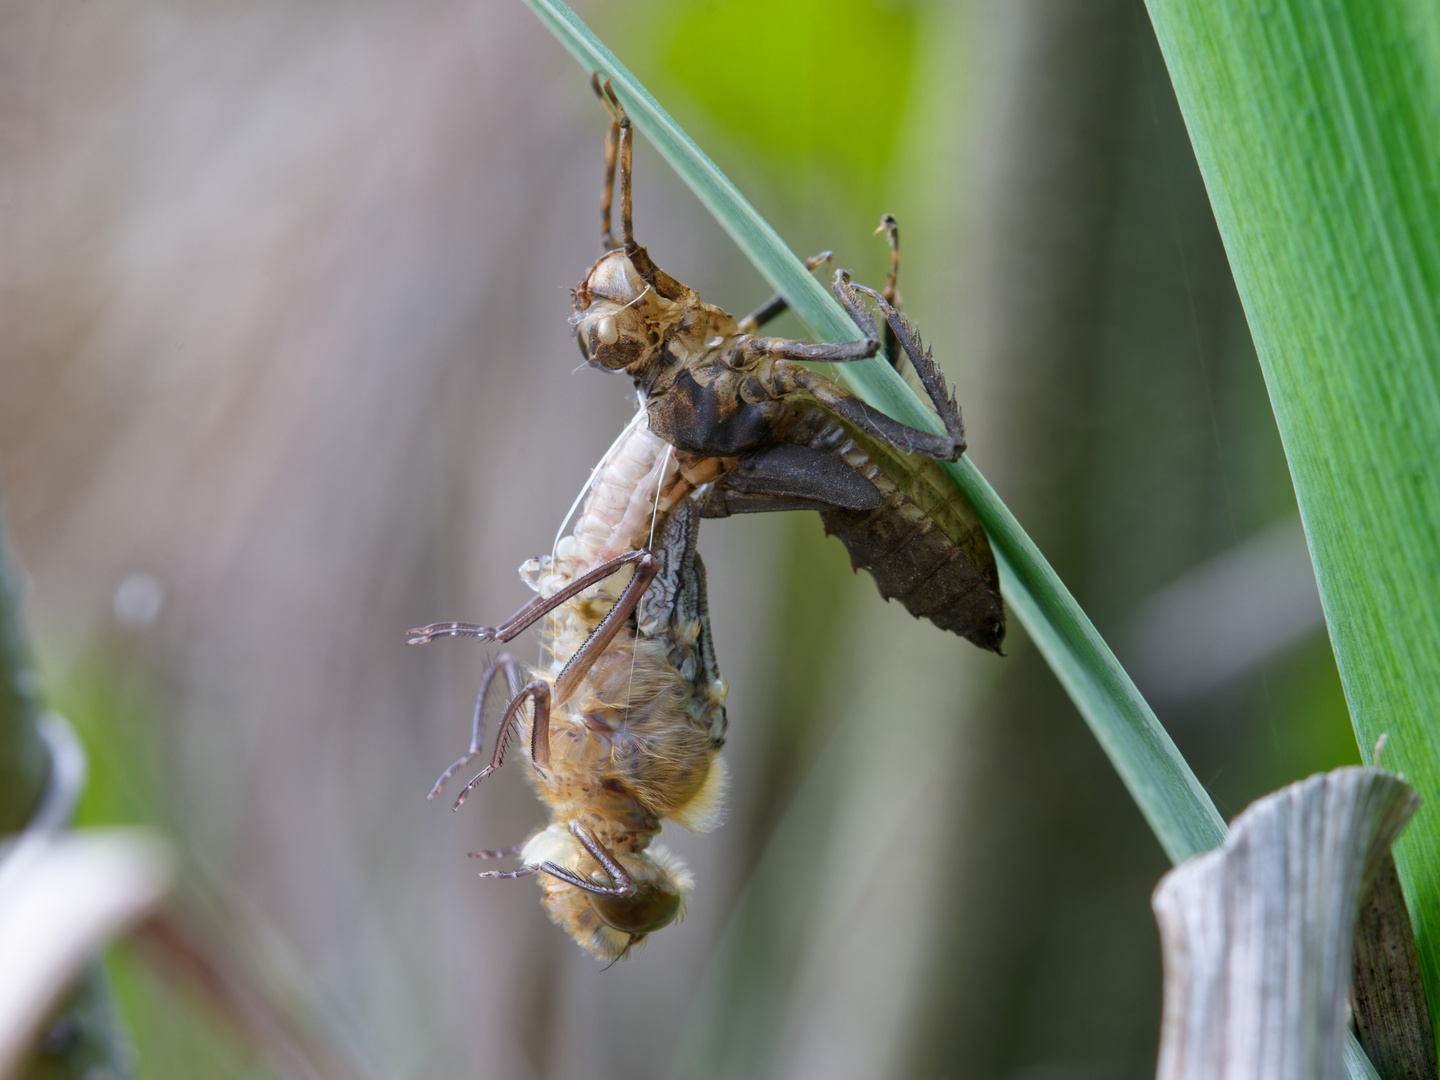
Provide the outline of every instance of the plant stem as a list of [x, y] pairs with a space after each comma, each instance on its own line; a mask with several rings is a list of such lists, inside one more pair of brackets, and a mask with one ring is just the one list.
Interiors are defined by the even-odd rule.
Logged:
[[24, 827], [40, 800], [48, 770], [48, 753], [39, 733], [36, 677], [23, 632], [18, 569], [13, 560], [4, 526], [3, 506], [0, 506], [0, 836], [18, 832]]
[[[22, 832], [40, 803], [50, 770], [50, 755], [39, 729], [40, 709], [38, 680], [23, 627], [21, 577], [11, 550], [0, 501], [0, 836]], [[104, 1075], [118, 1080], [133, 1075], [131, 1055], [104, 971], [97, 962], [85, 971], [51, 1019], [23, 1076], [28, 1080], [56, 1080]]]

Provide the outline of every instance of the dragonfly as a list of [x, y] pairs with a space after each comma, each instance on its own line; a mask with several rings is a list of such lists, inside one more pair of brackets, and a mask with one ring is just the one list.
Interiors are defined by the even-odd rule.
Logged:
[[507, 643], [543, 620], [547, 663], [531, 668], [504, 652], [486, 668], [475, 703], [469, 749], [440, 776], [429, 794], [433, 800], [450, 777], [483, 753], [487, 705], [497, 685], [509, 692], [489, 761], [452, 804], [456, 810], [483, 779], [502, 766], [510, 739], [518, 736], [535, 790], [549, 810], [549, 825], [511, 848], [471, 853], [483, 860], [519, 856], [520, 869], [482, 871], [487, 878], [540, 877], [544, 906], [552, 920], [593, 956], [613, 962], [681, 916], [694, 879], [681, 860], [652, 842], [666, 820], [703, 833], [720, 824], [728, 775], [724, 762], [726, 685], [720, 676], [710, 632], [705, 567], [696, 547], [700, 517], [694, 483], [683, 474], [672, 449], [650, 431], [640, 411], [593, 472], [574, 530], [547, 556], [524, 563], [520, 575], [538, 596], [497, 627], [447, 621], [411, 630], [412, 645], [452, 636]]

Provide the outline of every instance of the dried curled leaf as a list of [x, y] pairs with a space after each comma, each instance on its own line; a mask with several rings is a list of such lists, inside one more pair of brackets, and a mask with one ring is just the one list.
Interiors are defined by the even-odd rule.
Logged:
[[1151, 901], [1161, 928], [1165, 970], [1165, 992], [1158, 1077], [1162, 1080], [1238, 1080], [1242, 1078], [1339, 1078], [1347, 1065], [1347, 1024], [1353, 941], [1362, 891], [1421, 800], [1398, 775], [1355, 766], [1308, 778], [1259, 800], [1237, 818], [1223, 847], [1186, 861], [1163, 877]]
[[61, 994], [104, 942], [154, 909], [170, 885], [173, 861], [168, 845], [150, 830], [109, 829], [28, 838], [12, 850], [0, 866], [0, 994], [0, 1078], [11, 1075]]

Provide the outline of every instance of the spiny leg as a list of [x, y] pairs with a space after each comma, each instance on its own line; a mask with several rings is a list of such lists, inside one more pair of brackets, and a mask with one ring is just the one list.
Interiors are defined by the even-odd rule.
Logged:
[[755, 337], [746, 342], [746, 353], [761, 352], [782, 359], [816, 363], [840, 363], [853, 362], [874, 357], [879, 350], [880, 342], [878, 338], [872, 337], [865, 340], [836, 343], [824, 342], [804, 342], [781, 338]]
[[[589, 827], [577, 820], [572, 819], [569, 824], [569, 831], [583, 846], [615, 883], [615, 889], [603, 893], [607, 895], [629, 896], [635, 894], [636, 886], [623, 867]], [[598, 893], [602, 891], [590, 884], [589, 890]]]
[[581, 890], [602, 895], [623, 896], [633, 895], [634, 889], [632, 884], [629, 893], [620, 889], [600, 885], [566, 868], [547, 860], [533, 866], [528, 866], [512, 871], [480, 871], [477, 877], [494, 879], [510, 879], [523, 877], [539, 872], [545, 872]]
[[445, 783], [455, 772], [478, 756], [483, 745], [484, 717], [486, 704], [496, 672], [504, 672], [512, 697], [520, 693], [524, 685], [523, 668], [513, 656], [502, 652], [487, 668], [482, 678], [473, 713], [471, 741], [467, 752], [448, 767], [437, 780], [427, 796], [427, 800], [433, 800]]
[[783, 359], [820, 363], [836, 363], [851, 362], [872, 358], [881, 346], [873, 317], [851, 296], [840, 291], [839, 284], [842, 277], [848, 282], [843, 271], [837, 271], [833, 288], [847, 312], [864, 335], [863, 339], [844, 342], [807, 342], [775, 337], [752, 337], [744, 342], [743, 349], [747, 360], [759, 355], [767, 355]]
[[532, 726], [532, 759], [538, 768], [549, 769], [549, 720], [551, 708], [551, 693], [549, 684], [541, 680], [535, 680], [522, 688], [510, 701], [500, 722], [491, 762], [475, 776], [460, 793], [452, 806], [452, 810], [459, 810], [471, 791], [485, 778], [501, 766], [510, 736], [515, 728], [521, 708], [528, 701], [534, 702], [534, 718]]
[[842, 270], [836, 270], [831, 289], [851, 319], [864, 335], [862, 340], [836, 343], [826, 342], [813, 343], [773, 337], [754, 337], [745, 342], [744, 348], [746, 360], [762, 354], [789, 360], [822, 363], [853, 362], [874, 357], [881, 344], [874, 318], [857, 299], [850, 288], [848, 274]]
[[830, 289], [855, 324], [869, 340], [878, 340], [875, 321], [873, 315], [856, 297], [850, 276], [844, 269], [835, 271]]
[[[602, 205], [604, 232], [612, 246], [620, 246], [630, 255], [638, 246], [634, 240], [632, 212], [632, 137], [631, 122], [613, 88], [613, 77], [600, 84], [598, 71], [592, 77], [592, 85], [596, 86], [611, 117], [611, 127], [618, 152], [618, 182], [620, 198], [621, 243], [616, 245], [610, 232], [610, 188], [607, 184], [605, 199]], [[617, 164], [612, 156], [610, 135], [607, 135], [606, 156], [606, 176], [613, 176]]]
[[592, 88], [601, 101], [610, 117], [604, 152], [604, 180], [602, 190], [601, 217], [601, 231], [602, 249], [606, 251], [613, 250], [621, 246], [613, 236], [611, 222], [613, 191], [620, 134], [620, 117], [612, 107], [608, 96], [601, 84], [599, 71], [594, 71], [591, 78]]
[[[951, 427], [950, 419], [946, 418], [947, 436], [939, 436], [907, 426], [862, 402], [822, 375], [794, 364], [776, 363], [768, 391], [777, 399], [796, 391], [807, 392], [828, 409], [878, 439], [905, 452], [916, 453], [940, 460], [956, 460], [964, 452], [963, 431]], [[874, 318], [855, 295], [855, 288], [844, 270], [836, 271], [831, 290], [864, 336], [864, 340], [839, 343], [807, 343], [788, 339], [753, 337], [744, 342], [742, 359], [748, 363], [763, 354], [787, 360], [818, 362], [849, 362], [873, 357], [881, 345]], [[881, 309], [894, 314], [896, 335], [913, 360], [916, 354], [909, 351], [914, 342], [913, 333], [888, 303]], [[934, 397], [935, 369], [931, 361], [927, 389]], [[864, 290], [868, 295], [875, 296], [873, 290]]]
[[[884, 232], [890, 249], [890, 264], [882, 294], [888, 304], [898, 309], [900, 303], [897, 288], [899, 256], [898, 223], [893, 215], [883, 214], [875, 233]], [[884, 331], [884, 355], [892, 367], [898, 372], [902, 372], [904, 359], [895, 333], [887, 322]]]
[[[425, 643], [437, 636], [473, 636], [488, 640], [508, 641], [561, 604], [628, 565], [635, 565], [635, 572], [614, 605], [562, 668], [552, 691], [548, 683], [537, 680], [517, 690], [518, 677], [511, 680], [512, 697], [503, 716], [491, 764], [475, 777], [459, 795], [452, 809], [459, 809], [474, 787], [501, 764], [506, 744], [521, 705], [528, 699], [535, 700], [532, 730], [532, 761], [540, 769], [550, 768], [549, 721], [551, 708], [565, 703], [635, 610], [643, 594], [660, 570], [660, 557], [643, 549], [629, 552], [601, 564], [551, 596], [535, 598], [499, 628], [474, 624], [442, 623], [412, 630], [410, 644]], [[478, 754], [484, 699], [495, 668], [493, 664], [483, 681], [472, 731], [472, 744], [469, 754], [452, 765], [432, 789], [431, 799], [455, 769]]]
[[483, 640], [509, 641], [521, 631], [509, 632], [511, 627], [518, 624], [520, 631], [531, 625], [551, 609], [548, 605], [551, 598], [537, 595], [507, 620], [494, 627], [462, 622], [440, 622], [410, 629], [405, 632], [412, 636], [407, 640], [406, 645], [428, 644], [436, 638], [450, 636], [477, 637]]
[[962, 452], [965, 447], [964, 425], [954, 394], [934, 360], [931, 350], [923, 344], [918, 333], [887, 298], [862, 285], [852, 286], [874, 299], [886, 319], [887, 328], [893, 333], [910, 361], [946, 430]]
[[[788, 302], [782, 294], [776, 293], [738, 323], [741, 333], [754, 334], [766, 323], [777, 317], [789, 308]], [[833, 257], [833, 252], [825, 251], [804, 260], [806, 269], [812, 271], [823, 264], [828, 264]]]
[[832, 509], [873, 510], [883, 503], [883, 495], [870, 479], [835, 456], [805, 445], [780, 443], [751, 452], [713, 484], [698, 506], [701, 517], [726, 517], [736, 514], [810, 509], [824, 511]]
[[841, 391], [824, 379], [825, 386], [813, 385], [818, 377], [805, 371], [799, 379], [823, 404], [885, 441], [903, 450], [921, 453], [939, 460], [957, 460], [966, 448], [963, 426], [953, 395], [929, 352], [922, 347], [918, 335], [904, 318], [884, 297], [868, 287], [852, 283], [844, 270], [836, 272], [832, 290], [860, 329], [872, 339], [875, 335], [873, 320], [854, 294], [858, 291], [874, 300], [886, 318], [886, 325], [908, 357], [946, 429], [946, 437], [938, 436], [904, 425]]
[[[632, 577], [611, 609], [564, 666], [555, 681], [555, 701], [557, 705], [565, 703], [638, 606], [641, 598], [660, 570], [661, 559], [651, 551], [643, 549], [609, 561], [606, 565], [621, 564], [634, 555], [635, 570]], [[548, 765], [548, 742], [546, 752]]]
[[646, 557], [654, 558], [653, 554], [642, 549], [624, 554], [601, 564], [550, 596], [540, 596], [533, 599], [507, 620], [495, 627], [459, 622], [442, 622], [408, 630], [411, 637], [407, 644], [426, 644], [437, 637], [450, 636], [475, 637], [485, 640], [508, 642], [546, 615], [586, 589], [617, 572], [626, 565], [643, 562]]
[[776, 364], [775, 369], [775, 384], [782, 393], [808, 392], [825, 408], [875, 438], [904, 452], [918, 454], [941, 461], [956, 461], [965, 449], [963, 438], [950, 435], [938, 435], [910, 427], [890, 417], [843, 390], [824, 376], [795, 365]]

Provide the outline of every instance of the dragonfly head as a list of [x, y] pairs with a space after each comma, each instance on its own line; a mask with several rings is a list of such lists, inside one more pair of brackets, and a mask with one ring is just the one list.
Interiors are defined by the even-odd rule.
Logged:
[[672, 922], [681, 912], [683, 905], [683, 893], [673, 882], [661, 880], [640, 887], [629, 897], [590, 895], [589, 902], [600, 921], [613, 930], [638, 938], [660, 929]]
[[[611, 961], [618, 959], [654, 932], [683, 917], [685, 900], [693, 888], [693, 877], [680, 860], [659, 846], [647, 850], [614, 853], [635, 885], [635, 891], [627, 897], [588, 892], [551, 875], [539, 874], [544, 904], [552, 920], [568, 932], [576, 942], [600, 960]], [[613, 882], [561, 827], [553, 825], [531, 841], [522, 857], [528, 862], [544, 856], [565, 865], [605, 886]]]
[[674, 306], [657, 294], [653, 286], [643, 278], [622, 249], [607, 253], [597, 262], [583, 282], [572, 291], [575, 310], [573, 321], [582, 353], [591, 365], [604, 370], [637, 372], [659, 344], [655, 323], [665, 315], [664, 308]]
[[624, 371], [639, 379], [660, 359], [663, 345], [674, 332], [687, 324], [702, 305], [694, 291], [653, 266], [640, 248], [634, 257], [621, 248], [606, 252], [572, 291], [574, 310], [572, 321], [582, 354], [591, 366], [610, 371]]

